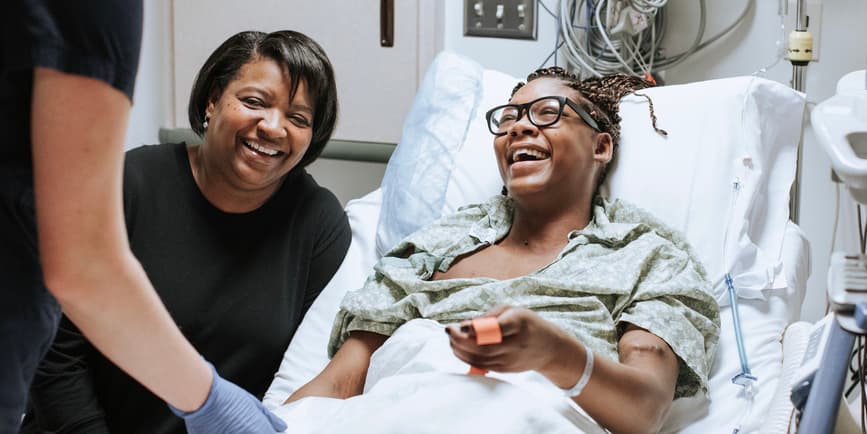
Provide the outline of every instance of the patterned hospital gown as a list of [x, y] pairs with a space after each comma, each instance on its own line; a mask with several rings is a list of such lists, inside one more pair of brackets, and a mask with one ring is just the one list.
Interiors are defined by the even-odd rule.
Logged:
[[497, 196], [484, 203], [467, 206], [406, 238], [379, 261], [362, 289], [346, 294], [336, 318], [329, 345], [329, 354], [333, 356], [352, 331], [361, 330], [390, 336], [398, 327], [412, 319], [425, 318], [447, 324], [481, 315], [494, 306], [504, 304], [527, 307], [567, 331], [598, 354], [619, 361], [617, 345], [627, 322], [643, 328], [666, 341], [681, 361], [675, 398], [707, 392], [707, 380], [719, 334], [719, 307], [709, 291], [705, 270], [680, 234], [668, 228], [645, 211], [619, 200], [595, 198], [590, 225], [568, 233], [568, 243], [553, 262], [531, 274], [506, 280], [487, 278], [462, 278], [434, 281], [429, 280], [437, 269], [444, 273], [458, 257], [496, 243], [507, 235], [511, 227], [514, 204], [508, 197]]

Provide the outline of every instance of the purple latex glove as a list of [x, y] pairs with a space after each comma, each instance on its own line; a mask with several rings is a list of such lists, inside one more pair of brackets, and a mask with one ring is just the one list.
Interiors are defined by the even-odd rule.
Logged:
[[216, 434], [220, 433], [235, 434], [249, 433], [254, 434], [283, 432], [287, 427], [285, 422], [265, 408], [259, 400], [249, 393], [238, 386], [220, 377], [213, 366], [207, 362], [212, 371], [213, 377], [212, 384], [206, 402], [198, 409], [191, 412], [183, 412], [170, 405], [171, 412], [184, 419], [187, 431], [191, 434]]

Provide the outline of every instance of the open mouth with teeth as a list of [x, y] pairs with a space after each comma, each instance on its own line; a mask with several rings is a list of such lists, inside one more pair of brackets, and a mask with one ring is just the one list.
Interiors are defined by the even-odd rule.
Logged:
[[523, 148], [512, 151], [509, 157], [509, 164], [511, 164], [520, 162], [537, 161], [546, 159], [550, 157], [549, 153], [541, 151], [535, 149]]
[[271, 157], [276, 157], [282, 155], [284, 152], [264, 147], [254, 142], [242, 141], [242, 144], [249, 149], [260, 155]]

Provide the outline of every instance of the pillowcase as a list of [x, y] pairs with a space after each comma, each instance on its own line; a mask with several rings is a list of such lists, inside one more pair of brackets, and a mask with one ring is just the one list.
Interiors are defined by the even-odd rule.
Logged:
[[399, 144], [390, 158], [381, 185], [383, 206], [378, 225], [376, 240], [377, 251], [380, 256], [388, 251], [407, 235], [432, 222], [440, 216], [446, 199], [446, 190], [456, 166], [455, 157], [463, 146], [482, 92], [482, 69], [478, 63], [449, 52], [444, 52], [438, 55], [425, 74], [404, 124]]
[[621, 101], [621, 143], [601, 194], [627, 200], [649, 211], [674, 228], [683, 232], [696, 251], [706, 268], [718, 299], [723, 304], [728, 303], [724, 281], [725, 272], [730, 272], [740, 297], [763, 298], [762, 290], [784, 288], [787, 284], [780, 260], [784, 234], [789, 216], [789, 191], [795, 176], [796, 150], [800, 135], [805, 99], [803, 94], [779, 83], [756, 77], [737, 77], [647, 89], [640, 92], [653, 100], [659, 127], [668, 131], [667, 138], [655, 133], [651, 126], [648, 104], [644, 98], [630, 94]]
[[[780, 257], [788, 213], [789, 189], [794, 178], [796, 152], [805, 100], [804, 95], [776, 82], [756, 77], [737, 77], [641, 90], [652, 98], [659, 127], [669, 132], [666, 138], [652, 130], [647, 100], [631, 94], [621, 101], [621, 142], [601, 194], [627, 200], [651, 212], [670, 226], [684, 233], [706, 268], [719, 302], [727, 304], [724, 275], [730, 272], [741, 297], [763, 298], [762, 290], [787, 286]], [[388, 165], [382, 185], [384, 195], [376, 242], [381, 255], [409, 234], [462, 205], [483, 201], [501, 191], [502, 184], [493, 154], [493, 137], [487, 129], [484, 116], [489, 108], [507, 102], [514, 86], [521, 80], [493, 70], [486, 70], [468, 58], [447, 52], [439, 55], [430, 67], [412, 107], [399, 144]]]

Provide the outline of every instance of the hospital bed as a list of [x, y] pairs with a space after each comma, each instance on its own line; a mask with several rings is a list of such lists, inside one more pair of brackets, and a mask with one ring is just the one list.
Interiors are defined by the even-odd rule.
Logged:
[[[721, 308], [721, 335], [709, 382], [709, 403], [700, 397], [678, 399], [674, 404], [662, 432], [707, 433], [755, 432], [786, 433], [793, 412], [788, 393], [805, 346], [807, 327], [803, 324], [787, 327], [798, 320], [810, 267], [808, 243], [801, 230], [788, 219], [789, 191], [795, 175], [796, 154], [804, 107], [804, 95], [780, 84], [757, 77], [740, 77], [642, 90], [653, 99], [659, 127], [668, 131], [668, 137], [659, 136], [651, 127], [646, 99], [628, 95], [621, 103], [622, 142], [602, 192], [633, 202], [685, 233], [705, 266]], [[502, 186], [495, 163], [491, 137], [483, 119], [486, 110], [507, 100], [518, 78], [482, 67], [468, 58], [442, 52], [428, 70], [404, 125], [401, 141], [391, 157], [381, 188], [345, 206], [354, 236], [344, 263], [304, 318], [265, 397], [265, 405], [281, 413], [283, 400], [327, 365], [326, 347], [338, 305], [346, 292], [360, 288], [380, 255], [404, 236], [460, 206], [498, 194]], [[736, 302], [744, 350], [739, 354], [730, 298], [724, 276], [730, 275], [737, 293]], [[756, 379], [746, 386], [734, 384], [732, 379], [746, 375]], [[437, 432], [435, 419], [424, 429], [416, 432]], [[363, 428], [365, 420], [357, 420], [357, 428]]]

